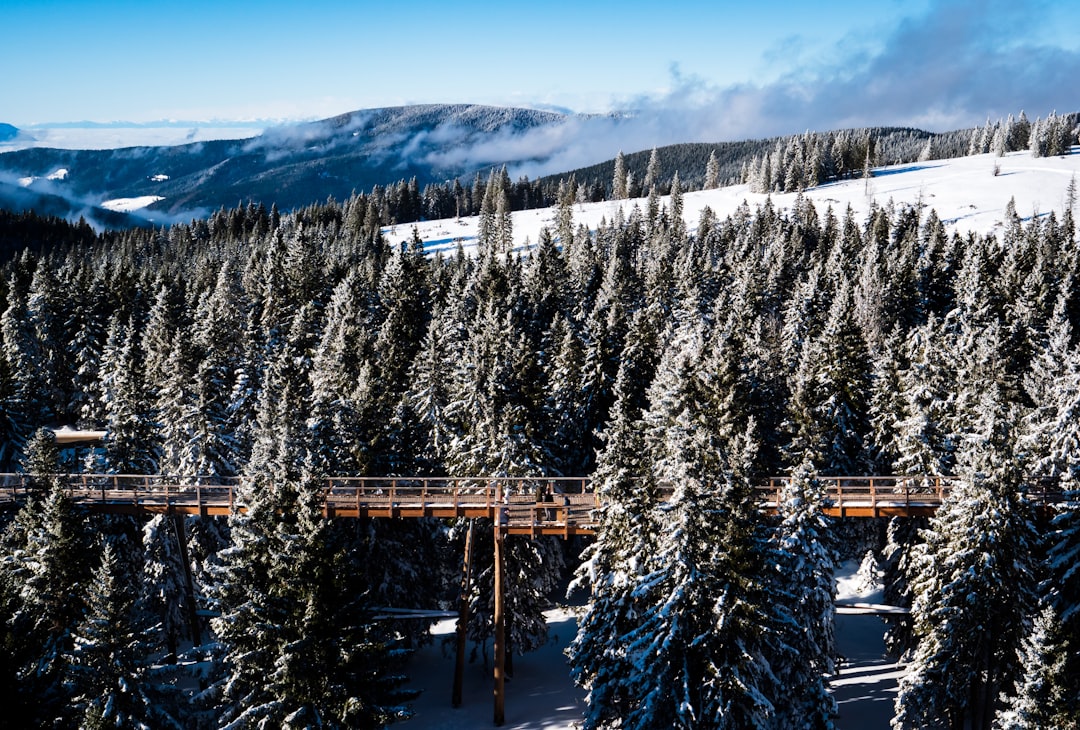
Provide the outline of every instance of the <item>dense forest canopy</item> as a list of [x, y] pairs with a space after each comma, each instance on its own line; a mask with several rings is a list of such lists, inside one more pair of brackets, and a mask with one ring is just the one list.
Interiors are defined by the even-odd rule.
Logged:
[[[606, 500], [599, 533], [578, 569], [593, 598], [569, 657], [574, 678], [590, 691], [587, 727], [828, 727], [834, 710], [823, 679], [833, 667], [831, 614], [833, 550], [816, 475], [874, 474], [957, 475], [964, 488], [923, 530], [890, 530], [890, 582], [915, 619], [892, 637], [913, 659], [898, 702], [898, 727], [953, 726], [1042, 713], [1036, 727], [1075, 722], [1080, 593], [1074, 558], [1080, 545], [1075, 498], [1042, 530], [1021, 494], [1037, 478], [1052, 476], [1070, 490], [1080, 473], [1075, 414], [1080, 386], [1080, 261], [1072, 184], [1063, 210], [1023, 220], [1010, 208], [999, 236], [949, 234], [932, 208], [876, 204], [865, 218], [798, 199], [790, 210], [744, 206], [726, 219], [707, 212], [693, 231], [682, 222], [680, 185], [662, 202], [660, 176], [647, 174], [650, 204], [593, 229], [575, 225], [569, 181], [557, 195], [556, 224], [524, 256], [511, 252], [506, 219], [515, 187], [500, 170], [478, 180], [479, 246], [471, 254], [427, 257], [419, 240], [393, 247], [382, 235], [387, 192], [355, 195], [286, 212], [249, 203], [179, 226], [88, 234], [85, 227], [34, 217], [4, 217], [4, 235], [63, 242], [16, 254], [0, 270], [0, 470], [38, 474], [32, 498], [6, 521], [0, 558], [1, 648], [6, 704], [32, 727], [59, 724], [378, 726], [408, 715], [400, 663], [407, 644], [424, 639], [425, 625], [371, 621], [373, 607], [435, 608], [452, 599], [464, 525], [416, 520], [329, 521], [317, 510], [319, 479], [328, 475], [581, 475], [593, 477]], [[93, 472], [245, 475], [244, 515], [224, 521], [86, 517], [52, 477], [61, 459], [43, 426], [103, 427], [108, 436], [76, 466]], [[573, 553], [558, 540], [509, 540], [511, 643], [520, 652], [544, 641], [540, 611]], [[779, 516], [760, 514], [748, 486], [774, 472], [793, 475]], [[492, 576], [487, 570], [475, 581], [471, 636], [480, 641], [490, 633]], [[178, 536], [185, 534], [203, 619], [187, 621]], [[679, 485], [669, 500], [657, 498], [660, 482]]]

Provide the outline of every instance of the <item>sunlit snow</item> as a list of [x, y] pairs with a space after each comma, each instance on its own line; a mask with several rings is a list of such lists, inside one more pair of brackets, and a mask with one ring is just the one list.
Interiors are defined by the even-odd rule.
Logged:
[[[831, 183], [803, 192], [822, 216], [830, 206], [837, 218], [842, 218], [849, 205], [860, 222], [873, 205], [922, 205], [925, 211], [933, 208], [950, 232], [994, 233], [1001, 230], [1007, 205], [1012, 198], [1018, 215], [1024, 220], [1053, 211], [1062, 213], [1069, 181], [1080, 172], [1080, 148], [1074, 147], [1070, 156], [1034, 159], [1028, 151], [1010, 153], [1001, 158], [991, 154], [898, 165], [876, 169], [872, 178]], [[770, 194], [751, 193], [746, 184], [684, 194], [684, 220], [692, 232], [697, 226], [705, 206], [723, 219], [745, 202], [753, 210], [770, 200], [778, 209], [790, 209], [798, 193]], [[440, 251], [452, 253], [460, 242], [466, 249], [476, 244], [478, 217], [465, 217], [391, 226], [383, 229], [391, 242], [409, 241], [414, 225], [428, 252]], [[640, 199], [574, 204], [574, 227], [584, 224], [594, 230], [603, 220], [612, 221], [620, 207], [626, 217], [636, 207], [644, 213], [647, 201]], [[556, 209], [550, 208], [513, 212], [512, 217], [513, 237], [516, 247], [537, 243], [541, 229], [547, 226], [554, 234]], [[670, 197], [664, 197], [661, 204], [670, 206]]]
[[[546, 612], [549, 634], [548, 643], [537, 651], [514, 657], [515, 676], [506, 684], [505, 727], [511, 730], [574, 730], [579, 727], [585, 707], [585, 691], [572, 685], [564, 650], [577, 631], [573, 611], [559, 607]], [[893, 714], [893, 705], [904, 666], [886, 657], [883, 639], [884, 624], [878, 616], [837, 616], [836, 638], [845, 663], [829, 681], [841, 712], [835, 723], [837, 730], [887, 730]], [[454, 619], [438, 622], [431, 630], [434, 643], [417, 651], [408, 665], [409, 686], [424, 692], [412, 705], [416, 717], [401, 724], [402, 730], [461, 730], [491, 726], [493, 714], [493, 682], [489, 642], [482, 650], [489, 656], [467, 663], [462, 707], [454, 709], [450, 703], [454, 664]], [[837, 601], [881, 601], [881, 583], [870, 585], [859, 571], [859, 561], [849, 561], [837, 569]]]
[[118, 212], [130, 212], [144, 208], [164, 198], [160, 196], [141, 196], [139, 197], [115, 199], [103, 202], [101, 206], [106, 209]]

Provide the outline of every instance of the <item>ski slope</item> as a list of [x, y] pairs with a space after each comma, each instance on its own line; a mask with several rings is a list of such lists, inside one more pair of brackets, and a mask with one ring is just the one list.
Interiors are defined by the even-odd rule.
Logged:
[[[1073, 147], [1069, 156], [1034, 159], [1028, 151], [1014, 152], [1002, 157], [989, 154], [876, 168], [871, 179], [850, 180], [827, 184], [803, 192], [822, 216], [829, 207], [841, 219], [849, 206], [860, 221], [874, 205], [922, 205], [935, 210], [950, 232], [986, 234], [1000, 232], [1007, 204], [1014, 198], [1017, 214], [1025, 220], [1054, 211], [1060, 217], [1066, 202], [1066, 191], [1072, 179], [1080, 174], [1080, 147]], [[695, 229], [706, 206], [723, 219], [745, 202], [753, 210], [770, 200], [777, 209], [790, 209], [798, 194], [794, 193], [764, 195], [750, 192], [747, 185], [737, 185], [711, 190], [684, 193], [684, 220], [691, 231]], [[415, 227], [428, 252], [452, 253], [459, 244], [468, 249], [476, 245], [478, 217], [453, 218], [387, 227], [383, 231], [391, 242], [408, 241]], [[520, 251], [537, 242], [542, 228], [555, 229], [556, 208], [513, 212], [512, 220], [514, 244]], [[574, 223], [594, 229], [604, 220], [611, 221], [620, 207], [627, 217], [635, 206], [644, 211], [645, 198], [574, 204]], [[664, 197], [661, 204], [670, 206], [670, 197]]]

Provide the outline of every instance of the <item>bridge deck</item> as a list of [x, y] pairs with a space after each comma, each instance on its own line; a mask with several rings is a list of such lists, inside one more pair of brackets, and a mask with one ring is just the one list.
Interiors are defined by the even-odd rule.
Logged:
[[[334, 477], [323, 481], [323, 513], [330, 517], [420, 518], [482, 517], [500, 521], [510, 534], [559, 535], [591, 534], [595, 529], [602, 500], [586, 478], [490, 478]], [[61, 474], [72, 499], [92, 511], [124, 514], [169, 513], [217, 516], [244, 511], [236, 495], [243, 482], [241, 477], [152, 475]], [[943, 477], [854, 476], [850, 477], [818, 477], [824, 484], [827, 501], [826, 512], [837, 517], [879, 517], [932, 515], [949, 491], [951, 479]], [[0, 474], [0, 506], [12, 507], [20, 503], [32, 487], [28, 477], [20, 474]], [[762, 509], [775, 510], [786, 477], [775, 477], [758, 487]], [[1034, 496], [1041, 504], [1048, 505], [1064, 500], [1060, 492], [1044, 491]]]

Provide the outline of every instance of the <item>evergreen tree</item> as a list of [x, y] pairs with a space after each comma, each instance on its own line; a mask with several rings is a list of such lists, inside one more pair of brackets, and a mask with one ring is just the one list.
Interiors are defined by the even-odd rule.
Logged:
[[21, 453], [21, 449], [34, 430], [48, 422], [49, 415], [43, 392], [36, 388], [37, 363], [43, 361], [41, 346], [32, 326], [30, 311], [26, 301], [27, 293], [12, 276], [7, 285], [7, 307], [0, 316], [0, 343], [3, 347], [2, 356], [6, 382], [3, 407], [4, 448], [11, 451], [6, 456], [11, 460]]
[[955, 380], [945, 349], [945, 341], [937, 320], [933, 316], [925, 325], [912, 331], [905, 346], [907, 367], [898, 372], [901, 403], [895, 436], [896, 456], [891, 470], [898, 475], [923, 476], [940, 476], [953, 474], [955, 437], [950, 430], [950, 403]]
[[627, 659], [633, 670], [625, 682], [627, 693], [639, 701], [624, 720], [624, 727], [767, 727], [774, 709], [768, 695], [774, 680], [765, 656], [760, 626], [768, 624], [764, 597], [747, 577], [759, 573], [764, 549], [757, 531], [752, 496], [744, 475], [752, 447], [746, 441], [730, 456], [699, 423], [705, 414], [694, 375], [701, 343], [690, 331], [675, 338], [651, 389], [653, 406], [646, 417], [648, 450], [653, 454], [656, 479], [673, 485], [674, 493], [662, 507], [652, 513], [652, 530], [661, 536], [632, 592], [640, 615], [625, 639]]
[[654, 147], [651, 151], [642, 183], [643, 188], [646, 193], [651, 193], [659, 187], [659, 180], [660, 168], [657, 148]]
[[789, 699], [785, 702], [776, 701], [778, 726], [794, 728], [830, 728], [838, 707], [827, 689], [825, 677], [833, 672], [836, 653], [833, 624], [835, 584], [833, 569], [835, 558], [827, 519], [823, 512], [824, 491], [813, 473], [812, 465], [805, 463], [798, 467], [779, 493], [778, 514], [781, 521], [776, 531], [777, 572], [774, 578], [781, 608], [786, 619], [780, 634], [783, 643], [780, 654], [773, 659], [779, 685]]
[[804, 349], [791, 387], [792, 395], [789, 408], [790, 430], [792, 437], [788, 457], [794, 464], [804, 459], [818, 465], [825, 474], [839, 475], [860, 473], [869, 459], [865, 443], [870, 427], [866, 420], [870, 366], [865, 344], [853, 317], [850, 288], [844, 284], [834, 298], [824, 332]]
[[1025, 638], [1020, 651], [1021, 677], [1014, 694], [1006, 699], [1006, 707], [994, 721], [994, 730], [1041, 730], [1045, 728], [1072, 730], [1080, 726], [1075, 710], [1080, 699], [1068, 668], [1070, 652], [1063, 640], [1059, 614], [1052, 605], [1046, 605], [1036, 617], [1030, 631]]
[[329, 533], [329, 525], [319, 512], [319, 490], [295, 481], [284, 483], [279, 476], [275, 485], [263, 483], [243, 518], [233, 518], [234, 546], [222, 552], [216, 601], [222, 615], [211, 623], [224, 647], [224, 677], [217, 687], [216, 711], [229, 728], [265, 724], [283, 727], [377, 727], [408, 716], [395, 687], [403, 681], [390, 667], [388, 645], [366, 622], [362, 605], [354, 597], [361, 586], [350, 585], [350, 569]]
[[83, 517], [69, 498], [62, 480], [49, 477], [58, 471], [55, 446], [48, 431], [39, 431], [27, 446], [26, 469], [42, 481], [43, 493], [39, 497], [28, 499], [16, 520], [16, 533], [8, 537], [10, 557], [7, 563], [9, 576], [17, 590], [14, 612], [6, 619], [18, 643], [15, 654], [21, 660], [15, 668], [22, 704], [13, 712], [24, 715], [15, 723], [29, 726], [67, 722], [69, 695], [64, 682], [66, 661], [72, 647], [72, 633], [84, 609], [84, 586], [89, 574], [89, 541]]
[[107, 472], [130, 474], [156, 473], [159, 453], [156, 436], [156, 427], [148, 400], [145, 375], [134, 328], [130, 320], [123, 322], [115, 316], [110, 322], [100, 368], [100, 387], [103, 399], [102, 410], [105, 418], [104, 463], [94, 467]]
[[614, 169], [612, 187], [612, 199], [619, 200], [628, 198], [628, 172], [623, 154], [620, 150], [614, 161]]
[[79, 726], [84, 728], [133, 727], [183, 727], [178, 718], [175, 688], [158, 678], [164, 671], [152, 669], [146, 646], [139, 638], [134, 622], [134, 597], [125, 581], [119, 557], [110, 542], [105, 540], [99, 565], [88, 584], [86, 613], [74, 631], [74, 640], [66, 668], [75, 710], [80, 717]]
[[164, 515], [156, 515], [143, 526], [144, 559], [142, 569], [140, 590], [136, 599], [135, 608], [141, 615], [152, 617], [155, 629], [146, 640], [153, 650], [165, 652], [166, 657], [176, 658], [182, 641], [193, 638], [185, 611], [185, 602], [188, 598], [183, 576], [184, 567], [179, 542], [175, 533], [176, 523], [174, 519]]
[[719, 177], [719, 164], [717, 159], [715, 150], [711, 151], [706, 165], [705, 180], [704, 185], [705, 189], [714, 189], [718, 187], [720, 182]]
[[914, 631], [918, 641], [908, 674], [902, 679], [893, 724], [895, 728], [990, 728], [999, 709], [999, 696], [1010, 691], [1019, 671], [1017, 656], [1028, 616], [1033, 607], [1033, 577], [1031, 552], [1035, 536], [1028, 511], [1019, 494], [1023, 483], [1005, 423], [992, 397], [984, 402], [981, 438], [975, 439], [962, 454], [962, 474], [924, 533], [924, 543], [912, 565]]
[[[579, 586], [589, 589], [591, 597], [584, 615], [579, 619], [577, 635], [567, 650], [573, 681], [588, 690], [585, 724], [586, 729], [620, 727], [636, 699], [627, 683], [635, 670], [627, 651], [625, 636], [640, 623], [633, 592], [643, 579], [646, 566], [645, 556], [652, 554], [657, 538], [651, 514], [659, 499], [656, 485], [643, 477], [648, 463], [643, 457], [641, 417], [645, 386], [655, 367], [647, 337], [632, 337], [615, 383], [616, 400], [593, 478], [597, 493], [603, 497], [596, 539], [584, 552], [571, 592]], [[646, 315], [638, 313], [632, 331], [646, 333]], [[635, 357], [633, 351], [638, 343], [642, 346]]]

